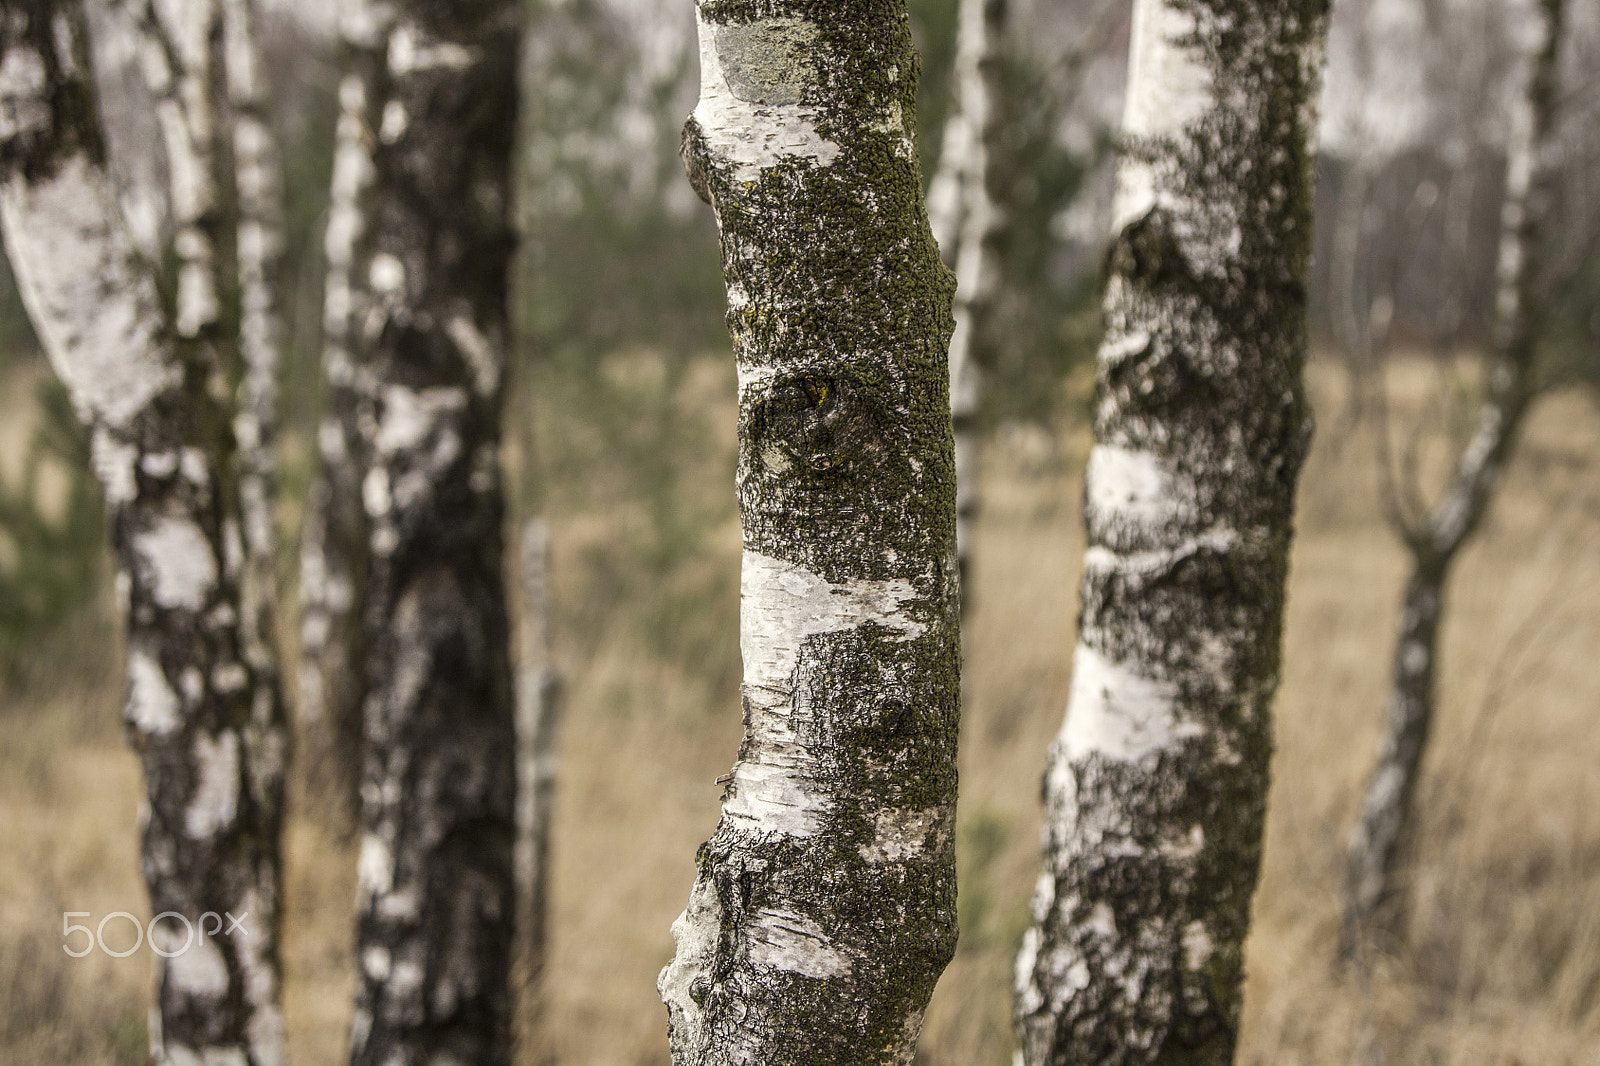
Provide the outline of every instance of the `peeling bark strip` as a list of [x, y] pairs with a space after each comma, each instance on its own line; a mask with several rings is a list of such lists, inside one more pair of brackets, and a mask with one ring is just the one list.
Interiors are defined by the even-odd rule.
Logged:
[[[282, 1061], [282, 1025], [277, 1003], [278, 858], [283, 730], [271, 674], [258, 672], [245, 651], [241, 620], [239, 500], [230, 464], [229, 407], [207, 388], [220, 375], [214, 346], [187, 341], [165, 321], [153, 273], [138, 259], [126, 233], [104, 156], [78, 3], [0, 3], [0, 212], [12, 265], [35, 328], [90, 434], [95, 471], [103, 488], [127, 626], [128, 664], [127, 729], [144, 767], [143, 864], [153, 913], [176, 912], [195, 922], [207, 911], [240, 916], [247, 931], [197, 941], [180, 954], [182, 936], [168, 922], [152, 933], [173, 958], [156, 957], [156, 1003], [150, 1029], [157, 1063], [227, 1062], [274, 1066]], [[204, 323], [204, 281], [192, 279], [179, 291], [179, 323]], [[179, 257], [180, 279], [192, 261]]]
[[718, 216], [740, 395], [738, 488], [744, 532], [741, 626], [745, 735], [716, 832], [700, 850], [689, 906], [673, 927], [678, 953], [658, 979], [677, 1066], [750, 1063], [772, 1066], [911, 1063], [926, 1001], [954, 949], [956, 928], [953, 850], [959, 658], [954, 541], [954, 476], [945, 351], [950, 331], [951, 281], [927, 229], [912, 134], [917, 63], [904, 2], [883, 0], [819, 4], [701, 0], [698, 13], [703, 88], [683, 136], [686, 169]]
[[1295, 481], [1310, 437], [1310, 413], [1302, 391], [1315, 99], [1326, 8], [1322, 0], [1200, 1], [1136, 0], [1123, 149], [1104, 307], [1108, 330], [1099, 354], [1098, 434], [1086, 476], [1087, 547], [1078, 645], [1068, 710], [1045, 776], [1044, 864], [1016, 974], [1018, 1039], [1028, 1066], [1168, 1064], [1224, 1066], [1232, 1061], [1239, 1014], [1242, 948], [1259, 864]]
[[1538, 24], [1527, 93], [1513, 103], [1497, 272], [1498, 282], [1488, 396], [1480, 412], [1478, 428], [1459, 457], [1447, 495], [1422, 522], [1401, 518], [1399, 531], [1412, 553], [1412, 572], [1405, 591], [1384, 745], [1366, 794], [1362, 815], [1350, 838], [1346, 871], [1346, 904], [1341, 949], [1346, 958], [1360, 953], [1392, 918], [1396, 876], [1412, 815], [1412, 801], [1434, 711], [1438, 632], [1446, 582], [1458, 551], [1472, 535], [1487, 510], [1500, 473], [1510, 457], [1524, 417], [1536, 393], [1536, 355], [1545, 317], [1537, 262], [1545, 223], [1555, 192], [1561, 155], [1557, 131], [1560, 50], [1566, 0], [1540, 0], [1531, 14]]
[[514, 240], [508, 217], [520, 18], [515, 0], [452, 4], [409, 0], [368, 7], [344, 26], [351, 45], [383, 60], [363, 87], [371, 154], [370, 205], [351, 259], [350, 336], [369, 571], [364, 624], [367, 650], [357, 958], [362, 975], [352, 1036], [353, 1064], [456, 1062], [481, 1066], [507, 1063], [510, 1055], [509, 966], [513, 941], [514, 715], [502, 539], [503, 502], [498, 453], [506, 329], [507, 267]]

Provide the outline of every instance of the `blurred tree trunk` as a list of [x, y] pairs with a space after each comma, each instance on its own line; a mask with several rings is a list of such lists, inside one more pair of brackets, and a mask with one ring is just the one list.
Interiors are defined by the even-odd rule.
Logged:
[[1166, 1064], [1222, 1066], [1232, 1061], [1238, 1027], [1243, 947], [1259, 865], [1295, 484], [1312, 428], [1301, 381], [1305, 354], [1305, 279], [1311, 239], [1312, 139], [1326, 4], [1288, 0], [1222, 7], [1136, 0], [1112, 246], [1104, 302], [1107, 332], [1100, 350], [1096, 436], [1085, 484], [1086, 551], [1079, 636], [1066, 721], [1051, 749], [1045, 783], [1044, 864], [1017, 969], [1016, 1014], [1023, 1061], [1032, 1066]]
[[366, 522], [364, 754], [357, 946], [361, 978], [352, 1035], [352, 1063], [450, 1061], [490, 1066], [510, 1061], [509, 965], [514, 933], [513, 868], [515, 768], [514, 700], [503, 562], [503, 495], [498, 453], [507, 320], [507, 268], [514, 241], [509, 217], [521, 7], [512, 0], [456, 5], [404, 0], [366, 8], [343, 25], [351, 49], [374, 58], [372, 76], [350, 93], [367, 119], [359, 131], [371, 153], [371, 183], [350, 268], [350, 344], [356, 405], [357, 457]]
[[979, 507], [979, 424], [984, 370], [993, 364], [993, 314], [1000, 287], [1001, 261], [999, 247], [1006, 221], [1003, 206], [993, 194], [994, 170], [1002, 154], [1001, 104], [1007, 0], [961, 0], [955, 68], [955, 100], [945, 131], [938, 169], [927, 195], [931, 227], [945, 262], [956, 270], [957, 283], [949, 358], [957, 485], [957, 548], [964, 610], [972, 600], [968, 583], [971, 548], [970, 526]]
[[279, 376], [283, 333], [277, 288], [282, 239], [282, 162], [259, 72], [255, 0], [222, 0], [223, 50], [235, 188], [236, 216], [234, 242], [239, 308], [237, 344], [243, 371], [236, 395], [233, 429], [238, 452], [238, 474], [245, 561], [241, 585], [241, 630], [246, 655], [254, 671], [271, 682], [258, 690], [282, 699], [276, 649], [277, 598], [275, 504]]
[[1473, 436], [1459, 456], [1446, 496], [1420, 520], [1414, 502], [1390, 491], [1390, 518], [1412, 554], [1412, 572], [1405, 591], [1384, 745], [1349, 846], [1346, 874], [1346, 905], [1341, 947], [1345, 957], [1362, 954], [1392, 922], [1396, 879], [1412, 815], [1412, 800], [1434, 710], [1438, 634], [1446, 582], [1455, 558], [1486, 512], [1499, 474], [1509, 460], [1525, 413], [1536, 394], [1536, 354], [1545, 315], [1538, 267], [1545, 220], [1553, 199], [1560, 158], [1556, 129], [1564, 0], [1541, 0], [1531, 15], [1537, 20], [1539, 44], [1531, 64], [1528, 89], [1512, 106], [1497, 274], [1498, 286], [1486, 398]]
[[[160, 202], [153, 190], [118, 190], [111, 181], [96, 107], [81, 5], [63, 2], [0, 5], [0, 94], [8, 121], [0, 131], [4, 224], [9, 255], [38, 334], [89, 432], [95, 470], [104, 490], [128, 642], [127, 727], [144, 767], [143, 866], [154, 914], [175, 913], [195, 926], [192, 941], [170, 917], [156, 927], [156, 1001], [151, 1035], [157, 1061], [235, 1061], [254, 1066], [278, 1064], [282, 1056], [277, 954], [283, 719], [269, 644], [254, 645], [241, 598], [243, 511], [220, 334], [215, 231], [225, 223], [215, 198], [211, 36], [217, 9], [202, 3], [180, 24], [141, 7], [142, 38], [119, 43], [122, 50], [142, 49], [158, 109], [172, 182], [167, 198], [176, 232], [169, 251], [178, 279], [169, 319], [155, 273], [131, 245], [119, 204], [119, 191]], [[225, 918], [209, 936], [200, 923], [208, 911]], [[244, 924], [229, 930], [226, 915]]]
[[[358, 252], [370, 256], [374, 131], [382, 122], [378, 108], [383, 58], [377, 36], [362, 36], [355, 27], [343, 34], [344, 68], [338, 91], [339, 110], [326, 230], [322, 368], [324, 412], [318, 428], [319, 468], [308, 497], [301, 540], [299, 712], [308, 740], [303, 772], [316, 789], [330, 791], [342, 808], [338, 820], [349, 825], [359, 818], [366, 646], [363, 625], [367, 584], [367, 519], [362, 505], [358, 381], [363, 372], [355, 363], [356, 311], [365, 295], [365, 281], [354, 269]], [[349, 0], [345, 18], [356, 24], [364, 18], [365, 0]]]
[[718, 214], [740, 400], [738, 486], [744, 537], [740, 609], [745, 738], [725, 791], [721, 823], [697, 856], [698, 873], [686, 910], [672, 926], [678, 952], [659, 977], [675, 1064], [909, 1064], [928, 997], [955, 947], [956, 923], [953, 848], [959, 668], [954, 482], [946, 355], [952, 286], [925, 221], [913, 135], [916, 62], [904, 3], [847, 4], [812, 22], [803, 6], [742, 7], [704, 0], [698, 10], [702, 87], [682, 144], [691, 181]]
[[525, 1019], [524, 1040], [537, 1047], [542, 1045], [542, 986], [547, 938], [549, 828], [556, 780], [556, 739], [559, 726], [559, 684], [549, 647], [548, 531], [542, 519], [531, 519], [523, 526], [520, 550], [520, 573], [523, 601], [517, 696], [517, 839], [514, 861], [517, 888], [518, 936], [525, 980], [533, 990], [534, 1016]]

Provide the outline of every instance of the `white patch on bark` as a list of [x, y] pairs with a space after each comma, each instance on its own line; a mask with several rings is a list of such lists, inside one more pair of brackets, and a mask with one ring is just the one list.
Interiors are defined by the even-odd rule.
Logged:
[[1086, 473], [1086, 502], [1092, 524], [1113, 519], [1120, 525], [1130, 525], [1141, 531], [1155, 532], [1173, 524], [1186, 524], [1192, 520], [1195, 510], [1193, 499], [1159, 457], [1148, 451], [1127, 449], [1113, 444], [1099, 444], [1094, 447], [1089, 458]]
[[[208, 998], [223, 996], [227, 991], [230, 983], [225, 959], [211, 938], [201, 934], [196, 929], [196, 934], [188, 949], [166, 960], [167, 980], [174, 989], [187, 996]], [[157, 929], [160, 934], [172, 933], [169, 923], [164, 923]], [[165, 950], [173, 950], [182, 943], [181, 938], [174, 943], [163, 946]]]
[[825, 932], [813, 921], [792, 911], [760, 909], [753, 917], [747, 928], [749, 959], [756, 965], [819, 979], [825, 979], [848, 975], [852, 968], [849, 958], [833, 946]]
[[1189, 970], [1200, 970], [1211, 957], [1213, 946], [1211, 938], [1203, 922], [1197, 920], [1190, 923], [1185, 929], [1182, 939], [1185, 956], [1185, 964]]
[[1161, 573], [1202, 550], [1220, 553], [1231, 550], [1241, 543], [1238, 532], [1219, 525], [1192, 538], [1186, 538], [1174, 547], [1141, 551], [1117, 552], [1102, 546], [1091, 546], [1085, 553], [1085, 570], [1116, 571], [1135, 577]]
[[381, 141], [385, 144], [394, 144], [403, 136], [409, 125], [409, 118], [404, 104], [397, 100], [390, 100], [385, 104], [382, 114], [379, 135]]
[[378, 945], [371, 945], [362, 954], [362, 969], [366, 975], [375, 980], [386, 980], [391, 972], [392, 961], [390, 952], [385, 947]]
[[205, 839], [230, 826], [237, 816], [240, 776], [238, 734], [230, 730], [221, 733], [214, 739], [204, 733], [196, 734], [193, 752], [194, 763], [199, 773], [192, 797], [185, 811], [185, 829], [195, 839]]
[[[1128, 137], [1150, 138], [1178, 136], [1212, 105], [1211, 78], [1203, 52], [1192, 45], [1180, 42], [1197, 30], [1194, 15], [1165, 0], [1136, 0], [1133, 13], [1127, 95], [1121, 132]], [[1159, 189], [1160, 177], [1152, 166], [1125, 155], [1119, 162], [1113, 209], [1113, 234], [1161, 203], [1167, 193]]]
[[129, 686], [128, 706], [125, 713], [128, 720], [141, 735], [160, 736], [169, 734], [181, 726], [180, 703], [157, 660], [140, 649], [130, 649], [128, 664]]
[[5, 140], [46, 128], [49, 124], [51, 115], [45, 93], [47, 74], [41, 56], [29, 48], [14, 47], [7, 49], [0, 66], [0, 140]]
[[379, 253], [373, 257], [370, 264], [368, 281], [374, 292], [382, 295], [397, 296], [403, 293], [406, 280], [405, 267], [397, 257], [388, 253]]
[[437, 69], [460, 70], [474, 63], [474, 53], [462, 45], [448, 41], [430, 42], [416, 26], [408, 22], [403, 22], [395, 26], [389, 37], [388, 62], [389, 72], [396, 77], [403, 77], [413, 72]]
[[469, 317], [462, 315], [450, 317], [445, 324], [445, 331], [473, 371], [476, 390], [482, 396], [491, 396], [498, 385], [500, 374], [500, 361], [488, 340]]
[[890, 808], [871, 812], [875, 836], [871, 844], [862, 845], [858, 850], [862, 858], [870, 862], [898, 862], [919, 857], [926, 851], [938, 851], [948, 844], [952, 831], [951, 812], [947, 807], [920, 809]]
[[898, 632], [901, 640], [918, 638], [926, 627], [905, 613], [904, 604], [918, 597], [909, 580], [831, 582], [805, 568], [746, 549], [742, 562], [740, 647], [744, 665], [743, 692], [751, 707], [747, 753], [734, 770], [732, 794], [723, 806], [725, 814], [753, 822], [761, 831], [803, 836], [815, 834], [828, 801], [828, 791], [812, 779], [815, 757], [799, 740], [793, 727], [795, 677], [802, 645], [809, 636], [851, 629], [870, 622]]
[[193, 610], [202, 608], [216, 584], [219, 572], [210, 541], [191, 519], [167, 516], [161, 518], [149, 529], [136, 534], [133, 539], [133, 548], [142, 565], [154, 600], [160, 607]]
[[818, 29], [806, 20], [780, 18], [735, 24], [712, 23], [697, 14], [702, 89], [693, 116], [700, 127], [712, 156], [718, 163], [733, 164], [735, 182], [754, 182], [763, 170], [789, 157], [808, 160], [825, 167], [836, 158], [840, 146], [820, 136], [815, 126], [816, 109], [799, 102], [802, 86], [815, 77], [802, 57], [815, 52]]
[[135, 447], [115, 439], [109, 432], [98, 430], [91, 435], [91, 466], [103, 489], [107, 506], [113, 509], [137, 498], [137, 486], [135, 466], [138, 461], [138, 452]]
[[0, 192], [0, 206], [19, 291], [51, 362], [66, 385], [81, 418], [87, 423], [97, 418], [111, 428], [122, 428], [159, 393], [180, 383], [181, 371], [153, 341], [161, 327], [159, 307], [151, 279], [133, 268], [131, 247], [120, 225], [120, 212], [104, 172], [78, 155], [61, 161], [54, 175], [37, 182], [9, 181]]
[[417, 447], [427, 438], [442, 419], [466, 407], [467, 398], [462, 389], [450, 387], [435, 387], [419, 391], [399, 386], [389, 386], [383, 389], [383, 414], [374, 443], [381, 454], [392, 455]]
[[358, 860], [358, 882], [363, 892], [380, 897], [392, 889], [394, 881], [394, 864], [392, 852], [388, 844], [375, 834], [368, 832], [363, 838]]
[[369, 470], [362, 483], [362, 496], [364, 508], [370, 517], [379, 518], [389, 513], [392, 504], [388, 472], [381, 467], [375, 467]]
[[1076, 650], [1068, 708], [1061, 736], [1068, 761], [1075, 763], [1093, 753], [1114, 761], [1133, 762], [1205, 733], [1203, 725], [1179, 717], [1177, 685], [1143, 676], [1129, 664], [1114, 662], [1082, 643]]
[[680, 1035], [686, 1047], [702, 1052], [710, 1046], [710, 1037], [699, 1001], [705, 998], [703, 992], [695, 987], [697, 982], [709, 983], [717, 949], [721, 925], [721, 906], [710, 878], [702, 876], [696, 879], [685, 909], [672, 924], [671, 932], [675, 945], [674, 957], [658, 976], [657, 986], [658, 994], [668, 1008], [673, 1031]]

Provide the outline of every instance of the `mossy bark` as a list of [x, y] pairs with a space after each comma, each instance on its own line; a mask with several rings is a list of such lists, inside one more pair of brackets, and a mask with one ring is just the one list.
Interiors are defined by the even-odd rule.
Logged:
[[1498, 285], [1487, 394], [1474, 435], [1458, 458], [1446, 496], [1421, 521], [1413, 521], [1397, 506], [1389, 508], [1413, 559], [1405, 593], [1383, 749], [1366, 793], [1361, 817], [1350, 838], [1346, 866], [1346, 902], [1341, 947], [1345, 957], [1359, 956], [1374, 945], [1379, 934], [1394, 929], [1399, 907], [1397, 877], [1412, 820], [1412, 803], [1434, 711], [1439, 629], [1447, 582], [1453, 562], [1486, 513], [1499, 475], [1511, 457], [1525, 414], [1536, 394], [1536, 355], [1545, 315], [1538, 267], [1546, 220], [1555, 197], [1561, 154], [1557, 136], [1559, 61], [1566, 0], [1541, 0], [1530, 14], [1537, 24], [1537, 47], [1531, 59], [1527, 92], [1513, 105], [1497, 274]]
[[503, 561], [503, 496], [498, 454], [507, 322], [507, 269], [513, 242], [509, 211], [521, 8], [511, 0], [448, 4], [407, 0], [368, 7], [344, 26], [352, 45], [384, 60], [365, 87], [372, 168], [369, 209], [352, 261], [351, 347], [366, 541], [364, 754], [357, 949], [360, 983], [352, 1035], [353, 1064], [453, 1062], [497, 1066], [510, 1056], [509, 965], [513, 940], [514, 706]]
[[1243, 947], [1259, 865], [1295, 484], [1312, 428], [1302, 384], [1313, 165], [1310, 148], [1326, 11], [1323, 0], [1136, 0], [1127, 108], [1104, 304], [1107, 330], [1099, 355], [1096, 439], [1086, 475], [1085, 512], [1088, 539], [1071, 697], [1046, 775], [1044, 864], [1016, 974], [1018, 1039], [1028, 1066], [1167, 1064], [1222, 1066], [1232, 1061], [1238, 1025]]
[[843, 3], [703, 0], [698, 9], [703, 92], [683, 137], [689, 177], [718, 214], [739, 388], [738, 490], [744, 534], [741, 622], [745, 739], [727, 785], [717, 832], [700, 849], [689, 905], [673, 927], [678, 952], [660, 979], [674, 1063], [853, 1064], [911, 1063], [925, 1005], [954, 948], [956, 928], [953, 846], [959, 670], [953, 460], [946, 361], [952, 286], [927, 227], [912, 136], [917, 65], [905, 4], [896, 0], [849, 0]]
[[[205, 231], [221, 222], [205, 204], [209, 172], [185, 174], [190, 184], [170, 191], [179, 238], [177, 298], [164, 302], [154, 267], [136, 253], [122, 222], [120, 191], [159, 203], [160, 192], [114, 188], [106, 162], [79, 4], [58, 2], [0, 5], [0, 109], [8, 116], [0, 138], [0, 200], [9, 255], [36, 330], [89, 432], [95, 472], [104, 490], [128, 645], [127, 730], [144, 769], [143, 866], [153, 913], [162, 918], [151, 935], [158, 950], [151, 1042], [158, 1063], [222, 1061], [274, 1066], [283, 1058], [278, 965], [279, 837], [285, 735], [274, 670], [249, 652], [240, 588], [244, 555], [230, 396], [216, 334], [213, 266]], [[205, 101], [192, 101], [170, 132], [201, 142], [209, 135]], [[176, 47], [148, 64], [159, 77], [159, 61], [195, 55]]]

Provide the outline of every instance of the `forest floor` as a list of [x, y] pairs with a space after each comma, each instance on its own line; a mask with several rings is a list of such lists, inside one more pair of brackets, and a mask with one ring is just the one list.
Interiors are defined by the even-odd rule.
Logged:
[[[1405, 558], [1379, 514], [1370, 430], [1349, 420], [1343, 372], [1322, 362], [1311, 369], [1320, 430], [1301, 487], [1265, 860], [1249, 945], [1241, 1065], [1600, 1066], [1600, 412], [1589, 395], [1565, 391], [1542, 399], [1488, 521], [1461, 560], [1447, 606], [1438, 722], [1418, 796], [1420, 818], [1407, 892], [1410, 919], [1366, 978], [1342, 973], [1335, 961], [1342, 848], [1378, 744]], [[724, 360], [665, 361], [636, 353], [609, 360], [583, 379], [551, 373], [524, 408], [535, 429], [513, 434], [514, 469], [544, 476], [536, 497], [552, 522], [556, 653], [567, 686], [553, 849], [553, 930], [541, 1035], [526, 1042], [520, 1062], [569, 1066], [663, 1066], [668, 1060], [654, 976], [673, 951], [668, 927], [688, 896], [695, 850], [717, 821], [718, 777], [731, 766], [739, 739], [737, 629], [738, 524], [732, 498], [733, 380]], [[1007, 1066], [1011, 969], [1038, 864], [1039, 777], [1066, 700], [1081, 545], [1081, 474], [1089, 443], [1081, 381], [1060, 428], [1004, 425], [991, 436], [984, 458], [969, 627], [959, 830], [962, 942], [929, 1011], [918, 1062], [933, 1066]], [[137, 865], [138, 770], [121, 737], [115, 628], [109, 597], [42, 643], [25, 678], [0, 700], [0, 1063], [90, 1066], [142, 1062], [150, 956], [68, 958], [61, 949], [63, 912], [148, 914]], [[299, 1066], [341, 1063], [350, 1003], [354, 847], [323, 782], [300, 782], [289, 828], [285, 976], [290, 1061]], [[1459, 381], [1411, 360], [1392, 371], [1393, 413], [1409, 422], [1425, 412], [1417, 462], [1424, 479], [1438, 474], [1445, 441], [1462, 430]], [[304, 449], [289, 459], [288, 485], [304, 484]], [[117, 946], [132, 936], [121, 918], [105, 927]]]

